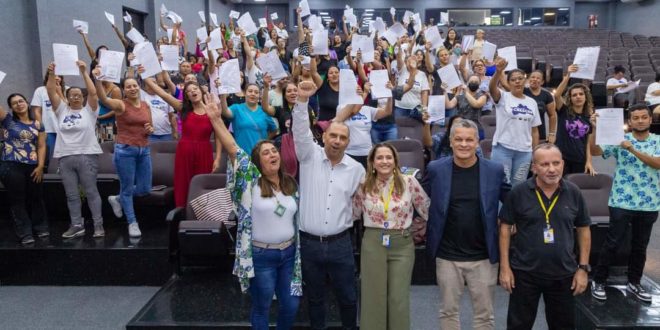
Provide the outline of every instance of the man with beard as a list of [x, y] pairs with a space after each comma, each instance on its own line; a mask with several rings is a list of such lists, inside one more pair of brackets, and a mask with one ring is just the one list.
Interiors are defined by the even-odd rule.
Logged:
[[[606, 300], [605, 284], [611, 259], [625, 239], [626, 230], [631, 223], [632, 229], [631, 248], [627, 273], [628, 279], [627, 290], [641, 301], [650, 303], [652, 299], [651, 295], [640, 283], [646, 259], [646, 251], [650, 238], [652, 228], [660, 210], [660, 189], [658, 185], [660, 181], [660, 136], [649, 132], [652, 119], [652, 112], [646, 104], [637, 104], [628, 109], [628, 124], [632, 132], [626, 134], [623, 142], [619, 145], [598, 146], [593, 139], [590, 144], [592, 155], [602, 155], [604, 159], [612, 156], [617, 160], [613, 184], [608, 203], [610, 216], [610, 223], [607, 237], [600, 250], [598, 263], [596, 267], [591, 289], [593, 298]], [[593, 114], [591, 120], [595, 136], [597, 114]]]

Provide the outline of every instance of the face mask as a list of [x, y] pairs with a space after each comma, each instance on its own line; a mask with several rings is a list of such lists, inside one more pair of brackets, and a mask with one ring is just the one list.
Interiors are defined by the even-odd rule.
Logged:
[[468, 87], [470, 91], [474, 92], [478, 90], [479, 88], [479, 84], [477, 83], [472, 83], [472, 82], [468, 84]]

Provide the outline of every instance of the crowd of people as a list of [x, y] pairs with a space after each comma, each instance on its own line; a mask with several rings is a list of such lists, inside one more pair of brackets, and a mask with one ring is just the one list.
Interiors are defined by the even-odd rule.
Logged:
[[[144, 67], [130, 64], [119, 86], [103, 80], [98, 51], [108, 48], [102, 45], [94, 51], [86, 34], [80, 31], [91, 60], [76, 62], [85, 87], [67, 86], [63, 77], [55, 75], [55, 63], [48, 64], [44, 85], [36, 89], [31, 102], [20, 93], [11, 94], [7, 101], [10, 112], [0, 108], [4, 144], [0, 164], [0, 180], [7, 191], [18, 239], [26, 246], [50, 234], [41, 180], [51, 158], [57, 158], [72, 224], [61, 236], [68, 239], [85, 236], [80, 189], [84, 192], [94, 223], [93, 237], [104, 237], [102, 202], [96, 183], [101, 142], [114, 141], [114, 163], [121, 189], [107, 200], [118, 219], [125, 215], [130, 237], [142, 236], [132, 199], [151, 192], [150, 142], [177, 141], [174, 169], [175, 206], [185, 207], [192, 176], [219, 171], [222, 152], [228, 155], [227, 175], [238, 220], [234, 274], [252, 298], [251, 322], [255, 329], [268, 329], [269, 310], [274, 294], [279, 302], [277, 329], [291, 329], [303, 294], [307, 298], [312, 329], [325, 328], [327, 277], [337, 298], [343, 329], [356, 329], [358, 317], [362, 329], [410, 329], [409, 292], [417, 240], [426, 240], [427, 253], [436, 263], [436, 275], [441, 294], [440, 327], [458, 330], [461, 295], [467, 283], [474, 310], [474, 328], [494, 329], [494, 286], [498, 283], [511, 294], [507, 322], [508, 329], [532, 329], [540, 296], [544, 296], [550, 329], [574, 328], [574, 296], [587, 290], [591, 261], [596, 266], [590, 294], [604, 300], [609, 259], [622, 243], [628, 223], [632, 223], [633, 239], [628, 276], [628, 290], [644, 302], [652, 298], [640, 284], [650, 232], [660, 209], [660, 136], [648, 132], [660, 105], [659, 77], [649, 88], [645, 103], [635, 103], [634, 95], [614, 96], [615, 104], [626, 102], [630, 131], [620, 145], [597, 146], [595, 136], [598, 119], [588, 84], [569, 84], [570, 74], [579, 68], [571, 64], [554, 94], [544, 88], [544, 71], [508, 70], [505, 58], [485, 59], [483, 49], [487, 33], [479, 29], [472, 45], [464, 48], [457, 30], [447, 29], [447, 37], [437, 49], [424, 36], [427, 27], [391, 19], [408, 31], [392, 42], [376, 33], [373, 61], [365, 62], [361, 48], [354, 56], [352, 40], [361, 34], [357, 27], [334, 28], [327, 41], [330, 51], [325, 55], [314, 55], [313, 27], [303, 22], [302, 8], [297, 8], [297, 49], [289, 51], [289, 36], [283, 24], [263, 28], [249, 36], [232, 19], [220, 25], [223, 49], [207, 49], [209, 39], [197, 41], [191, 54], [180, 21], [168, 27], [163, 15], [160, 25], [174, 32], [157, 43], [180, 46], [180, 70], [143, 78]], [[592, 156], [615, 157], [617, 164], [610, 200], [610, 229], [597, 261], [588, 259], [591, 246], [589, 213], [579, 188], [562, 177], [573, 172], [595, 175]], [[397, 117], [408, 117], [419, 122], [423, 144], [432, 156], [421, 182], [401, 169], [398, 151], [389, 141], [397, 139]], [[213, 79], [216, 69], [238, 58], [241, 90], [220, 94], [222, 79]], [[362, 104], [341, 104], [341, 70], [351, 70], [359, 85], [354, 92]], [[276, 80], [255, 60], [275, 49], [287, 76]], [[479, 117], [494, 114], [497, 125], [492, 141], [492, 157], [485, 158], [479, 144], [486, 137]], [[351, 227], [361, 218], [364, 231], [360, 248], [360, 288], [358, 293]], [[375, 98], [371, 72], [386, 69], [391, 97]], [[429, 99], [444, 94], [445, 120], [429, 122]], [[455, 67], [464, 84], [450, 90], [437, 71], [448, 66]], [[627, 87], [623, 72], [617, 69], [607, 88]], [[132, 62], [134, 45], [113, 26]], [[443, 133], [430, 133], [435, 125], [446, 126]]]

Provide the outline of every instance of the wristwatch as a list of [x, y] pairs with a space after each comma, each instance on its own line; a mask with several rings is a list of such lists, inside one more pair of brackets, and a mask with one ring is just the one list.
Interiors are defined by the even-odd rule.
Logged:
[[592, 270], [590, 265], [588, 264], [580, 264], [579, 266], [578, 264], [578, 269], [581, 269], [588, 273], [592, 272], [590, 271]]

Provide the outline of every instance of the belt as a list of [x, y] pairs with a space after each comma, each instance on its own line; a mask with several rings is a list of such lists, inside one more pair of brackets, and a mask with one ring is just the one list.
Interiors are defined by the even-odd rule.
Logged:
[[315, 235], [307, 233], [307, 232], [300, 231], [300, 235], [301, 237], [315, 241], [322, 242], [331, 242], [337, 240], [341, 238], [349, 233], [348, 229], [336, 234], [332, 235], [320, 236]]
[[284, 250], [290, 246], [291, 246], [295, 239], [295, 237], [292, 238], [284, 242], [278, 243], [265, 243], [257, 241], [252, 240], [252, 246], [260, 248], [269, 249], [273, 249]]

